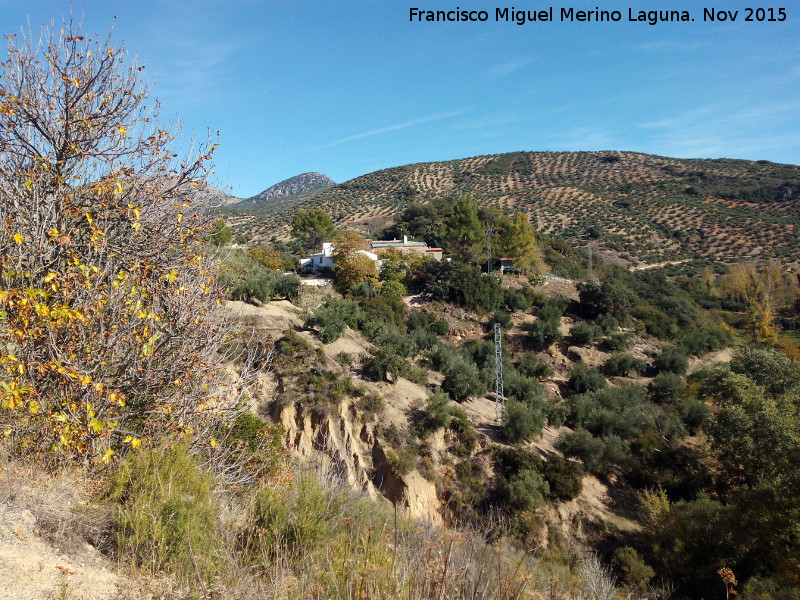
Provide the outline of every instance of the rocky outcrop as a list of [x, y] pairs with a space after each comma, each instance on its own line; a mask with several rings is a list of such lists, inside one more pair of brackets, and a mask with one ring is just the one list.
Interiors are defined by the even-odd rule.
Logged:
[[256, 195], [244, 200], [239, 204], [243, 207], [250, 205], [258, 205], [279, 198], [296, 195], [333, 186], [336, 183], [326, 175], [314, 172], [309, 172], [298, 175], [282, 181], [270, 187]]
[[329, 469], [355, 489], [359, 489], [372, 498], [385, 498], [402, 508], [410, 516], [440, 522], [439, 503], [434, 484], [424, 479], [416, 470], [403, 474], [394, 473], [386, 454], [390, 451], [385, 441], [378, 436], [373, 424], [365, 422], [357, 408], [343, 401], [339, 406], [329, 412], [306, 410], [302, 404], [288, 404], [274, 403], [271, 407], [270, 414], [274, 422], [280, 425], [284, 432], [284, 444], [303, 462], [319, 462], [323, 468]]

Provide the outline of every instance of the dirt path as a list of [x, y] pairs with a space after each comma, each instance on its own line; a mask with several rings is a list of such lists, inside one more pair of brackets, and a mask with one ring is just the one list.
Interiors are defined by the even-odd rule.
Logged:
[[629, 267], [629, 270], [634, 271], [644, 270], [656, 268], [661, 267], [668, 265], [673, 265], [685, 263], [690, 261], [694, 259], [681, 259], [683, 260], [670, 261], [666, 261], [658, 263], [646, 264], [634, 266]]

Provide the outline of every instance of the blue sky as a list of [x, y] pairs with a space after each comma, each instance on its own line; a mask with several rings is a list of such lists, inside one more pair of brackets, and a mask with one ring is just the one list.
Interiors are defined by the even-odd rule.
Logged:
[[[746, 2], [728, 1], [716, 3], [739, 13], [736, 23], [703, 23], [702, 4], [680, 1], [518, 3], [520, 8], [559, 8], [622, 10], [622, 23], [531, 23], [523, 26], [494, 22], [494, 9], [513, 5], [481, 0], [442, 1], [338, 0], [113, 1], [71, 0], [72, 13], [84, 16], [84, 32], [104, 34], [117, 16], [114, 36], [148, 65], [144, 73], [163, 106], [162, 118], [182, 120], [187, 131], [221, 133], [214, 180], [239, 196], [248, 197], [281, 180], [306, 171], [324, 172], [338, 182], [378, 169], [405, 164], [520, 150], [631, 150], [678, 157], [746, 158], [798, 164], [800, 157], [800, 11], [788, 7], [785, 23], [744, 22]], [[0, 31], [13, 34], [29, 21], [33, 27], [70, 12], [70, 3], [45, 0], [0, 0]], [[410, 8], [485, 10], [491, 14], [487, 23], [411, 23], [408, 16]], [[695, 23], [627, 23], [627, 8], [691, 10]]]

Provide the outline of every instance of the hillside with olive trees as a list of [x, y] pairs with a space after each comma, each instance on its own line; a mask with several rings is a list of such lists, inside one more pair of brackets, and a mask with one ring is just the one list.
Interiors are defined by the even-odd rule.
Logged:
[[323, 190], [272, 202], [227, 216], [241, 237], [252, 242], [287, 238], [292, 217], [298, 209], [324, 208], [338, 225], [374, 233], [392, 222], [392, 217], [412, 203], [424, 203], [436, 197], [470, 195], [482, 206], [498, 209], [506, 213], [527, 212], [539, 231], [581, 246], [591, 240], [635, 264], [697, 259], [731, 262], [743, 259], [764, 260], [774, 257], [788, 264], [798, 264], [797, 238], [800, 221], [800, 166], [729, 159], [680, 159], [629, 152], [601, 152], [519, 152], [439, 162], [411, 164], [373, 172]]

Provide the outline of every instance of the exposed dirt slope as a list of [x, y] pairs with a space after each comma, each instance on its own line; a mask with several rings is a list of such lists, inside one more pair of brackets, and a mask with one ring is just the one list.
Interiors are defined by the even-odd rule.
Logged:
[[72, 600], [103, 600], [120, 597], [121, 589], [131, 589], [132, 584], [116, 573], [114, 567], [87, 539], [100, 543], [107, 518], [89, 503], [86, 491], [92, 485], [78, 472], [62, 475], [52, 479], [42, 472], [26, 468], [4, 465], [0, 471], [0, 600], [53, 600], [62, 598]]

